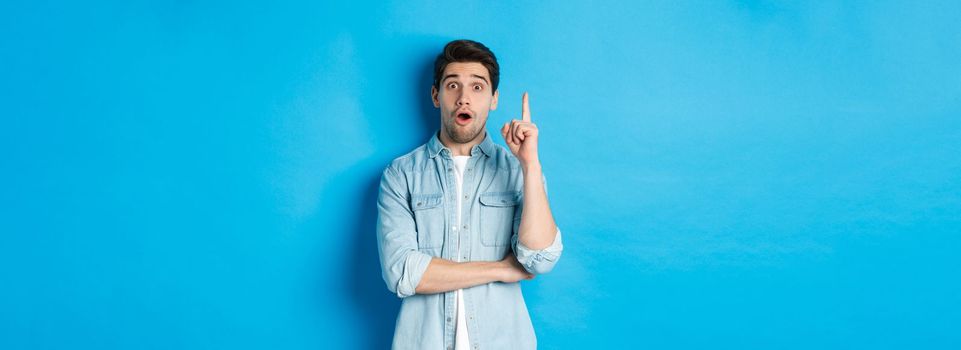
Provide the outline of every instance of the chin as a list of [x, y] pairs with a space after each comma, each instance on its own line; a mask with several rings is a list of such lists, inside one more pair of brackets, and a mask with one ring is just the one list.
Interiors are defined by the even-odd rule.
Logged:
[[448, 136], [454, 141], [460, 143], [467, 143], [472, 141], [482, 134], [483, 127], [476, 129], [461, 130], [453, 129], [449, 129]]

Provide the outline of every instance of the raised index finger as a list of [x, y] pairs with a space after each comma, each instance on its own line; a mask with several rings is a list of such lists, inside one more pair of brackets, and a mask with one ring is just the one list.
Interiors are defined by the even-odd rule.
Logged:
[[529, 93], [525, 92], [522, 97], [522, 120], [526, 122], [530, 122], [531, 120], [529, 105], [529, 99], [528, 94]]

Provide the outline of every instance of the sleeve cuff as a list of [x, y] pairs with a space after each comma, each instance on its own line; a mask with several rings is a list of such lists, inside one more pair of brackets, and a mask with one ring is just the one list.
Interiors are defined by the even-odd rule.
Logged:
[[560, 256], [563, 250], [562, 235], [558, 227], [555, 238], [551, 245], [543, 249], [535, 250], [525, 246], [519, 240], [518, 235], [512, 236], [516, 259], [529, 272], [533, 274], [540, 274], [550, 272], [553, 268]]
[[423, 276], [432, 258], [432, 257], [424, 253], [417, 251], [411, 251], [406, 258], [404, 269], [401, 277], [398, 281], [396, 291], [398, 297], [402, 298], [414, 295], [416, 292], [416, 288]]

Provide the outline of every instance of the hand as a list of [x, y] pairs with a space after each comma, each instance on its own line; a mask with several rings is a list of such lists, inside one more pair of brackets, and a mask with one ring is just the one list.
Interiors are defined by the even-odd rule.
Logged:
[[499, 262], [504, 268], [500, 281], [506, 283], [513, 283], [522, 280], [529, 280], [534, 278], [534, 275], [527, 272], [515, 257], [512, 252], [507, 254], [507, 256]]
[[501, 132], [509, 148], [522, 165], [536, 164], [539, 160], [537, 150], [538, 130], [535, 124], [531, 123], [531, 119], [527, 91], [522, 95], [522, 120], [515, 119], [503, 125]]

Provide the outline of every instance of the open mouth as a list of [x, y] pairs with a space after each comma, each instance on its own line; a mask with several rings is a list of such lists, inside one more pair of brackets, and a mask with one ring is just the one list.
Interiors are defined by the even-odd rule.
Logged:
[[469, 123], [472, 120], [473, 116], [469, 113], [465, 112], [461, 112], [456, 115], [456, 121], [460, 124], [465, 124]]

